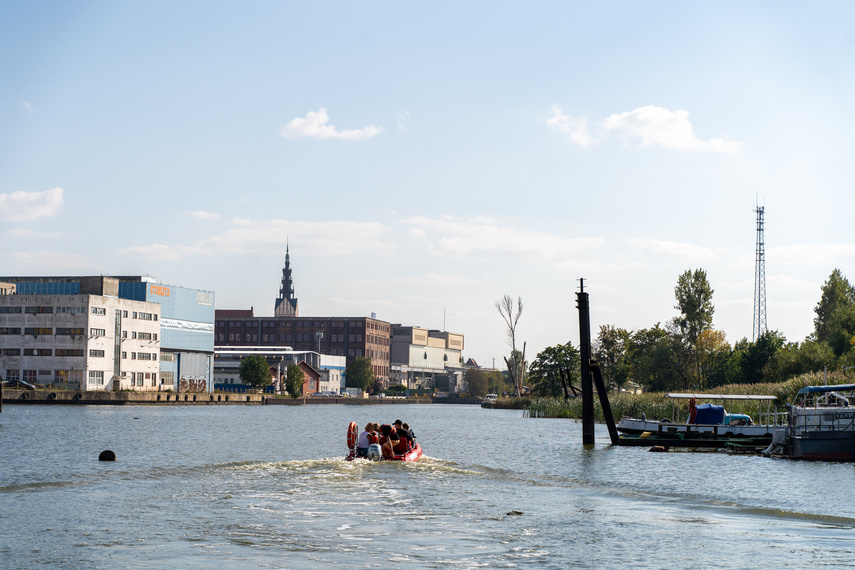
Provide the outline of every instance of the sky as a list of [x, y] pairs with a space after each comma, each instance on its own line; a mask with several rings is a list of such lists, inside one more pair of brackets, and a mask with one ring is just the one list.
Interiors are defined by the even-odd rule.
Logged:
[[855, 281], [854, 99], [855, 5], [848, 2], [402, 2], [0, 1], [0, 275], [151, 275], [163, 283], [215, 291], [218, 309], [253, 308], [256, 316], [272, 316], [288, 243], [301, 316], [361, 316], [465, 334], [465, 356], [490, 367], [509, 352], [504, 325], [494, 303], [506, 294], [524, 301], [517, 333], [529, 359], [548, 346], [580, 341], [576, 299], [581, 277], [590, 296], [592, 330], [608, 324], [635, 331], [676, 317], [674, 288], [681, 272], [703, 268], [714, 291], [714, 325], [732, 343], [752, 336], [757, 206], [765, 207], [767, 327], [796, 342], [811, 334], [822, 285], [835, 267]]

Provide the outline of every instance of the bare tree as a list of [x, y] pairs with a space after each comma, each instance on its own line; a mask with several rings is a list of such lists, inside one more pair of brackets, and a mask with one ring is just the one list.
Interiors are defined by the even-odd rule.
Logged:
[[516, 330], [519, 319], [523, 310], [522, 298], [518, 297], [515, 306], [513, 298], [506, 294], [504, 297], [496, 302], [495, 306], [505, 322], [507, 327], [508, 342], [511, 348], [511, 363], [506, 356], [505, 361], [508, 367], [510, 378], [514, 385], [517, 397], [520, 397], [521, 387], [521, 382], [524, 370], [520, 370], [521, 364], [524, 368], [524, 356], [516, 350]]

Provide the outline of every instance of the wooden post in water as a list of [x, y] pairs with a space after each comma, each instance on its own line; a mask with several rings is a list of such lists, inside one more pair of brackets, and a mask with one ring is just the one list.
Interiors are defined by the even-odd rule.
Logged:
[[596, 385], [605, 421], [607, 425], [612, 445], [619, 445], [620, 441], [609, 402], [607, 390], [598, 363], [591, 361], [591, 344], [589, 306], [588, 294], [584, 292], [583, 279], [580, 279], [580, 291], [577, 295], [577, 306], [579, 310], [580, 328], [580, 348], [581, 366], [583, 433], [583, 445], [594, 445], [594, 403], [593, 386]]
[[590, 327], [588, 294], [584, 292], [584, 280], [580, 278], [580, 290], [577, 294], [577, 305], [579, 312], [581, 369], [582, 399], [583, 445], [594, 445], [594, 416], [593, 385], [590, 367], [591, 353]]

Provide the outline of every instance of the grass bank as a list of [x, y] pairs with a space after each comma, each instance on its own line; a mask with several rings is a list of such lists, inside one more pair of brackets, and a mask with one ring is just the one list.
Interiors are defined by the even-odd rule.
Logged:
[[[688, 415], [688, 401], [668, 399], [664, 393], [610, 394], [609, 399], [614, 417], [617, 422], [623, 417], [639, 417], [643, 414], [652, 419], [673, 419], [684, 421]], [[734, 384], [719, 387], [702, 392], [707, 394], [772, 395], [776, 397], [772, 407], [779, 406], [792, 402], [799, 389], [809, 385], [825, 385], [825, 376], [821, 371], [802, 375], [779, 384]], [[558, 398], [521, 399], [514, 399], [520, 403], [513, 409], [525, 409], [530, 417], [582, 419], [582, 403], [581, 398], [567, 400]], [[760, 413], [773, 410], [767, 410], [768, 404], [757, 402], [739, 402], [727, 407], [729, 411], [748, 414], [755, 418]], [[844, 372], [837, 371], [828, 373], [828, 384], [840, 384], [855, 382], [855, 378], [847, 378]], [[595, 397], [595, 420], [603, 423], [604, 419], [599, 399]]]

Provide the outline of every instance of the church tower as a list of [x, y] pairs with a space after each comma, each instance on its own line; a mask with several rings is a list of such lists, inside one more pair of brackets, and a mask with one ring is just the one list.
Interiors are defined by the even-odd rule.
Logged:
[[290, 257], [288, 244], [286, 242], [286, 248], [285, 265], [282, 271], [282, 279], [278, 298], [276, 300], [275, 305], [274, 316], [298, 316], [298, 301], [294, 294], [292, 271], [290, 267]]

